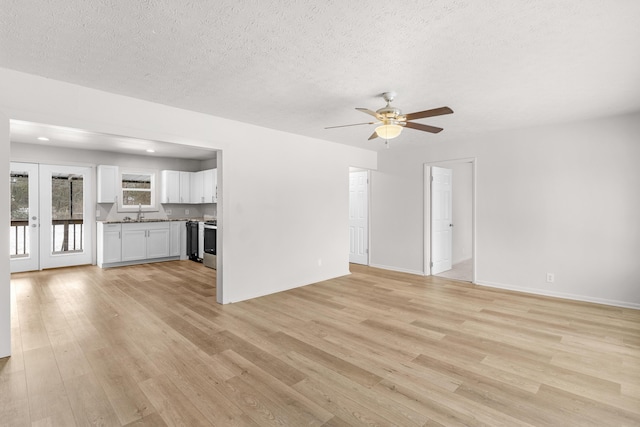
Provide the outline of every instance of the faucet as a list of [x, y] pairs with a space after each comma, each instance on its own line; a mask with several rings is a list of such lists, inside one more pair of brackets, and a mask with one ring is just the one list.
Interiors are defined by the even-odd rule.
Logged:
[[140, 221], [145, 218], [144, 217], [143, 212], [142, 214], [141, 204], [139, 204], [139, 209], [137, 215], [137, 221]]

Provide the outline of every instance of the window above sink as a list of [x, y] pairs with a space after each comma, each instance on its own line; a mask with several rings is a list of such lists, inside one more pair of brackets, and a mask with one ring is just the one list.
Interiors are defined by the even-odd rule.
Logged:
[[153, 211], [158, 211], [156, 199], [156, 171], [137, 169], [124, 168], [120, 171], [119, 178], [119, 187], [120, 193], [118, 199], [118, 212], [135, 212], [139, 210], [146, 212]]

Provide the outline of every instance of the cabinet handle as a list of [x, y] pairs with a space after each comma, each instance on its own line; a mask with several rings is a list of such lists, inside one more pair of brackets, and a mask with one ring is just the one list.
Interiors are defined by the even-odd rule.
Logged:
[[121, 232], [119, 232], [119, 239], [121, 239]]

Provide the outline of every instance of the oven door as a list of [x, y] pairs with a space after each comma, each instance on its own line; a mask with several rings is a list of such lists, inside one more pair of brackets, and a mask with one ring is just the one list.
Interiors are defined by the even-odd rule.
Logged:
[[217, 226], [205, 224], [204, 227], [204, 252], [213, 255], [217, 255], [216, 241], [217, 243]]
[[207, 267], [214, 269], [217, 269], [217, 251], [216, 247], [217, 233], [217, 226], [208, 224], [204, 224], [204, 243], [203, 264]]

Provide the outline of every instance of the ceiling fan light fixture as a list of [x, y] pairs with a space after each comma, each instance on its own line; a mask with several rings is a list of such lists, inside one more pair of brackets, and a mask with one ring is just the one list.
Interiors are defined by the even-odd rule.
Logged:
[[375, 130], [376, 134], [383, 139], [387, 140], [395, 138], [399, 136], [403, 128], [402, 126], [395, 124], [383, 124], [385, 125], [378, 126]]

